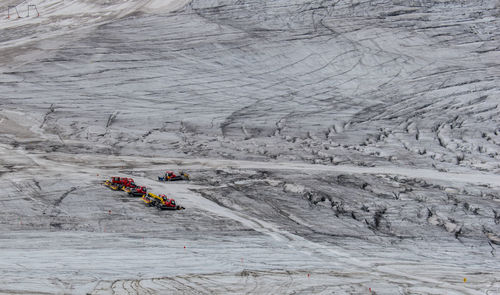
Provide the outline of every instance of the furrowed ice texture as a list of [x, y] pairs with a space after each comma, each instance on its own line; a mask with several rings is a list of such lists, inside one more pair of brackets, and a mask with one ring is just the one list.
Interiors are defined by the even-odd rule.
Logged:
[[[500, 104], [499, 1], [431, 1], [181, 0], [33, 1], [41, 15], [27, 17], [27, 2], [8, 0], [0, 4], [3, 15], [0, 21], [0, 179], [4, 194], [0, 201], [0, 293], [155, 294], [184, 293], [425, 294], [500, 294], [498, 247], [500, 243]], [[188, 209], [177, 212], [159, 212], [124, 193], [110, 191], [100, 184], [105, 177], [133, 176], [137, 183], [172, 197]], [[167, 168], [189, 171], [192, 181], [188, 183], [157, 183], [156, 176]], [[6, 14], [8, 6], [15, 6], [22, 18]]]

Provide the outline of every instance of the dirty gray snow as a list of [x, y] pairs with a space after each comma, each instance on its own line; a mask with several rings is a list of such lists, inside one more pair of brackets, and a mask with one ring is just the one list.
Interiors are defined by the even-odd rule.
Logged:
[[[500, 4], [494, 0], [449, 1], [441, 0], [420, 1], [200, 0], [33, 0], [5, 0], [0, 5], [0, 203], [0, 294], [439, 294], [500, 294], [500, 52], [499, 29]], [[101, 182], [111, 176], [127, 176], [156, 192], [175, 198], [187, 210], [164, 212], [145, 206], [141, 200], [104, 187]], [[166, 169], [189, 171], [192, 181], [161, 184], [154, 179]], [[36, 7], [41, 16], [27, 15], [28, 4]]]

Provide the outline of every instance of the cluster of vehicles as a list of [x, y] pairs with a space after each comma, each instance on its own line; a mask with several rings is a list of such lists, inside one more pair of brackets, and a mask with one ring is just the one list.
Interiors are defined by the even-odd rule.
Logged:
[[[136, 185], [134, 180], [132, 178], [120, 177], [116, 177], [114, 176], [104, 182], [104, 185], [113, 190], [121, 190], [127, 193], [132, 197], [140, 197], [147, 206], [155, 207], [161, 210], [181, 210], [185, 208], [177, 204], [174, 199], [168, 197], [164, 194], [156, 194], [148, 192], [148, 187]], [[189, 180], [189, 175], [184, 172], [180, 172], [176, 175], [173, 171], [166, 171], [164, 175], [158, 177], [158, 181], [164, 182], [168, 181]]]

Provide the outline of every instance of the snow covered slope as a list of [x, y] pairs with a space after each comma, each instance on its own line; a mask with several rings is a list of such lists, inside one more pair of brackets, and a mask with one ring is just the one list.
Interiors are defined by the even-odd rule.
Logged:
[[[500, 292], [498, 248], [500, 241], [500, 104], [499, 3], [492, 0], [434, 1], [182, 0], [58, 0], [19, 1], [2, 1], [0, 24], [0, 184], [4, 191], [0, 212], [0, 293], [76, 293], [80, 294], [213, 293], [496, 294]], [[106, 190], [99, 182], [112, 175], [130, 176], [159, 193], [168, 193], [188, 209], [180, 212], [158, 212], [123, 193]], [[191, 183], [161, 184], [153, 180], [166, 168], [188, 170], [194, 179]], [[35, 5], [41, 16], [27, 15], [27, 5]], [[9, 6], [15, 6], [22, 18], [6, 14]]]

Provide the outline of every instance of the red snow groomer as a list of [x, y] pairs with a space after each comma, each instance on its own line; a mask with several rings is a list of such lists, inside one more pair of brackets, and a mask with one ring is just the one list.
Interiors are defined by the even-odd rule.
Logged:
[[111, 177], [111, 178], [105, 181], [104, 184], [106, 186], [113, 190], [117, 190], [121, 189], [121, 177]]
[[164, 175], [165, 176], [158, 176], [158, 180], [161, 181], [172, 181], [185, 180], [189, 180], [189, 175], [186, 173], [181, 171], [177, 176], [173, 171], [166, 171]]
[[111, 177], [111, 178], [104, 183], [104, 184], [113, 190], [117, 190], [121, 189], [124, 190], [130, 188], [134, 188], [138, 187], [136, 186], [134, 181], [132, 178], [118, 177]]
[[129, 196], [134, 197], [140, 197], [144, 196], [147, 192], [147, 188], [144, 186], [138, 186], [134, 187], [123, 187], [122, 190], [123, 190], [129, 194]]
[[158, 195], [151, 193], [146, 193], [142, 198], [143, 201], [149, 206], [153, 206], [161, 210], [179, 210], [184, 209], [184, 207], [177, 205], [174, 199], [170, 198], [163, 194]]
[[121, 178], [121, 182], [122, 190], [127, 191], [127, 189], [132, 189], [137, 187], [137, 186], [132, 178]]

